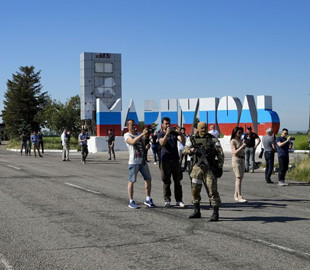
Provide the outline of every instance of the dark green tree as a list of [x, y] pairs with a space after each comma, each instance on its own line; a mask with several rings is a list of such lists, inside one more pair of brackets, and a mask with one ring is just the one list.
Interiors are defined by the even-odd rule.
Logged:
[[73, 135], [77, 137], [80, 132], [81, 128], [80, 111], [80, 99], [79, 94], [70, 98], [68, 102], [64, 103], [60, 102], [60, 101], [48, 99], [48, 104], [43, 112], [40, 116], [41, 119], [44, 119], [44, 125], [48, 128], [54, 133], [60, 135], [65, 128], [70, 131]]
[[7, 80], [7, 90], [4, 96], [4, 108], [2, 112], [2, 118], [6, 126], [5, 128], [8, 135], [13, 138], [19, 137], [22, 130], [30, 132], [39, 130], [41, 123], [37, 117], [40, 112], [45, 108], [47, 100], [46, 92], [41, 93], [42, 87], [40, 83], [40, 71], [35, 72], [35, 66], [21, 66], [16, 74], [12, 74], [12, 80]]

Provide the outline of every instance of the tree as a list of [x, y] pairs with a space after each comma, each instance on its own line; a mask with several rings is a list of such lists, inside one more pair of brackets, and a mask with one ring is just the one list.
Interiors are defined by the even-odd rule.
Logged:
[[48, 128], [53, 132], [60, 135], [65, 128], [71, 132], [73, 136], [77, 136], [80, 132], [81, 127], [80, 112], [80, 97], [77, 95], [70, 98], [68, 102], [64, 103], [54, 100], [48, 99], [48, 104], [45, 109], [45, 110], [40, 116], [41, 119], [44, 119], [44, 125]]
[[37, 117], [40, 112], [44, 110], [47, 100], [46, 92], [41, 93], [42, 87], [40, 83], [40, 71], [35, 72], [35, 66], [20, 66], [20, 71], [15, 74], [12, 74], [12, 80], [7, 80], [7, 90], [4, 96], [4, 108], [2, 112], [2, 118], [5, 124], [6, 133], [11, 137], [19, 137], [21, 132], [24, 130], [30, 132], [39, 130], [41, 123]]

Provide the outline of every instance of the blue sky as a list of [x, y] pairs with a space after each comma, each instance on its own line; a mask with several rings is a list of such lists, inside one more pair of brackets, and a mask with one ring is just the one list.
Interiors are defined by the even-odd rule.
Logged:
[[130, 98], [133, 98], [140, 116], [142, 115], [144, 99], [176, 98], [221, 97], [228, 95], [238, 97], [243, 103], [244, 95], [273, 95], [273, 110], [280, 114], [281, 128], [286, 127], [290, 130], [306, 130], [308, 126], [310, 98], [310, 29], [310, 1], [302, 0], [291, 1], [281, 0], [230, 0], [222, 1], [196, 0], [192, 1], [176, 0], [116, 0], [110, 1], [98, 0], [78, 1], [69, 0], [37, 1], [12, 0], [0, 2], [0, 109], [3, 109], [3, 95], [6, 90], [6, 83], [21, 66], [32, 65], [41, 71], [41, 81], [44, 91], [48, 91], [52, 98], [64, 101], [72, 96], [80, 93], [79, 82], [79, 57], [81, 52], [106, 52], [122, 54], [122, 75], [123, 109], [128, 107]]

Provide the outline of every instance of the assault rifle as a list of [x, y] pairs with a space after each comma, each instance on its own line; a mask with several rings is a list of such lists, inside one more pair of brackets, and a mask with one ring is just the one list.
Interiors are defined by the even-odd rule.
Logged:
[[198, 144], [194, 145], [194, 154], [196, 154], [199, 158], [199, 159], [196, 163], [197, 166], [205, 165], [208, 170], [211, 168], [211, 167], [207, 158], [209, 154], [208, 150], [207, 152], [206, 150], [202, 144]]

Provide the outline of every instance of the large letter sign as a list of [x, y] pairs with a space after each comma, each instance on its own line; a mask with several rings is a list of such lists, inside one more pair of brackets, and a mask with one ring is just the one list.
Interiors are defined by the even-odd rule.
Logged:
[[118, 99], [111, 108], [112, 109], [108, 109], [106, 105], [101, 99], [97, 98], [96, 101], [96, 116], [97, 136], [107, 136], [108, 134], [108, 129], [112, 129], [115, 135], [117, 136], [121, 136], [121, 99]]
[[239, 123], [240, 128], [242, 126], [245, 132], [248, 129], [246, 128], [250, 126], [254, 129], [252, 130], [257, 133], [257, 111], [254, 99], [254, 96], [250, 95], [246, 95], [244, 99], [243, 108], [242, 106], [242, 111]]
[[272, 128], [275, 134], [277, 134], [279, 130], [280, 126], [280, 120], [278, 115], [276, 112], [272, 111], [272, 96], [267, 96], [261, 95], [263, 96], [257, 96], [257, 105], [258, 125], [258, 134], [261, 135], [265, 135], [266, 133], [266, 129], [268, 128]]
[[186, 133], [189, 134], [193, 133], [192, 132], [192, 127], [196, 117], [197, 117], [198, 108], [199, 104], [198, 98], [193, 98], [195, 99], [180, 99], [179, 102], [181, 109], [182, 114], [184, 121], [180, 121], [183, 123], [181, 125], [186, 129]]
[[223, 96], [220, 100], [218, 107], [217, 114], [217, 119], [219, 128], [222, 133], [227, 136], [231, 135], [232, 130], [237, 126], [238, 126], [242, 108], [242, 105], [239, 99], [235, 97], [227, 96]]
[[160, 99], [161, 105], [161, 119], [164, 117], [169, 117], [171, 121], [171, 125], [172, 127], [177, 125], [178, 123], [178, 100], [176, 99], [162, 99], [161, 101]]
[[210, 126], [211, 125], [216, 125], [217, 127], [217, 111], [219, 102], [219, 98], [200, 98], [199, 101], [199, 120], [206, 123], [208, 126], [208, 130]]
[[144, 103], [144, 124], [147, 125], [151, 125], [157, 121], [159, 114], [159, 109], [157, 104], [156, 101], [152, 100], [145, 100]]

